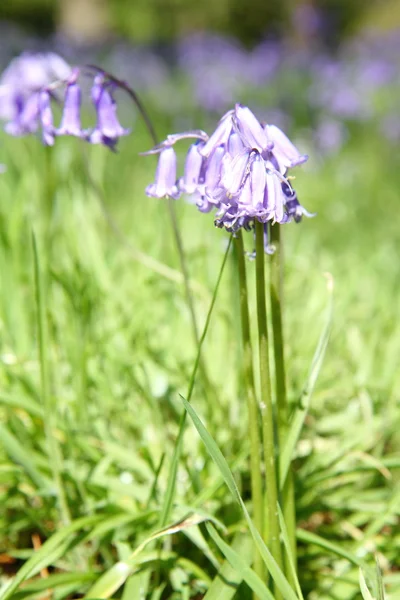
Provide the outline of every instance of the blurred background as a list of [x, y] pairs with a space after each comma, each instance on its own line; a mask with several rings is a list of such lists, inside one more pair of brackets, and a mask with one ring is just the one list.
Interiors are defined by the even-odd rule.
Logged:
[[2, 0], [0, 8], [0, 67], [4, 68], [12, 57], [24, 50], [58, 52], [71, 63], [97, 63], [122, 78], [144, 95], [149, 107], [168, 118], [168, 127], [208, 126], [207, 118], [211, 113], [212, 121], [236, 101], [250, 104], [259, 117], [274, 122], [291, 133], [295, 130], [312, 142], [324, 156], [342, 147], [349, 138], [349, 127], [370, 122], [390, 142], [400, 137], [400, 121], [397, 109], [399, 96], [400, 4], [395, 0], [287, 0], [283, 1], [241, 0], [134, 0]]

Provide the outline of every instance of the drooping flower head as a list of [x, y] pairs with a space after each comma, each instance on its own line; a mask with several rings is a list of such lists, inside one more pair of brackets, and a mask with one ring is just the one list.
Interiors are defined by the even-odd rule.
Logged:
[[[239, 228], [252, 229], [255, 219], [264, 224], [277, 223], [283, 224], [293, 220], [299, 222], [303, 215], [312, 216], [301, 205], [287, 175], [290, 169], [305, 162], [308, 157], [301, 154], [284, 133], [274, 125], [260, 123], [248, 107], [237, 104], [234, 109], [227, 112], [220, 120], [215, 130], [210, 136], [199, 130], [168, 136], [166, 140], [146, 154], [159, 154], [156, 182], [146, 189], [147, 195], [159, 197], [168, 196], [176, 198], [183, 193], [190, 195], [201, 212], [216, 211], [214, 224], [235, 233]], [[190, 146], [186, 157], [183, 176], [176, 181], [176, 156], [172, 146], [177, 142], [190, 137], [198, 139]], [[265, 248], [269, 251], [268, 242]]]
[[[91, 143], [105, 145], [114, 150], [120, 137], [128, 134], [129, 130], [122, 127], [117, 118], [117, 107], [114, 93], [117, 87], [123, 87], [123, 83], [94, 67], [72, 68], [61, 58], [55, 54], [33, 54], [25, 53], [12, 61], [0, 79], [0, 118], [6, 121], [5, 131], [14, 136], [24, 136], [41, 129], [43, 144], [52, 146], [56, 137], [66, 135], [81, 138]], [[80, 82], [81, 77], [90, 77], [92, 81], [91, 97], [96, 116], [96, 123], [93, 128], [83, 129], [81, 123], [81, 114], [82, 94]], [[62, 117], [58, 127], [54, 126], [52, 106], [55, 102], [62, 105]]]

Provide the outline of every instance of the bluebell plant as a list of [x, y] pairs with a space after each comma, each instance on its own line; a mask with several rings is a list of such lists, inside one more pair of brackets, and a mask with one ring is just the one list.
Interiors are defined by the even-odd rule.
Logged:
[[[308, 155], [301, 154], [285, 134], [276, 126], [260, 122], [249, 108], [237, 103], [235, 107], [222, 117], [213, 133], [209, 136], [204, 131], [198, 130], [169, 135], [166, 140], [144, 154], [159, 154], [158, 165], [154, 182], [146, 188], [147, 195], [160, 198], [166, 196], [177, 199], [183, 194], [190, 195], [201, 212], [206, 213], [215, 210], [215, 225], [235, 234], [240, 228], [251, 229], [256, 219], [264, 225], [266, 240], [266, 252], [272, 251], [267, 240], [267, 223], [283, 224], [293, 220], [299, 222], [303, 215], [312, 216], [300, 203], [288, 175], [289, 170], [305, 162]], [[187, 153], [182, 177], [177, 178], [177, 159], [174, 149], [175, 143], [188, 138], [195, 139]]]
[[[12, 61], [0, 80], [0, 117], [6, 120], [5, 131], [12, 136], [24, 136], [41, 130], [43, 143], [48, 146], [53, 145], [56, 137], [67, 135], [76, 137], [93, 144], [102, 144], [114, 150], [120, 137], [127, 135], [130, 131], [119, 123], [117, 115], [117, 105], [114, 94], [118, 87], [123, 87], [124, 84], [96, 67], [71, 67], [54, 53], [40, 54], [25, 53]], [[87, 128], [82, 127], [80, 114], [82, 99], [81, 82], [89, 79], [91, 84], [91, 100], [95, 111], [96, 119], [94, 126]], [[62, 107], [62, 115], [59, 127], [54, 123], [52, 106], [55, 102]]]

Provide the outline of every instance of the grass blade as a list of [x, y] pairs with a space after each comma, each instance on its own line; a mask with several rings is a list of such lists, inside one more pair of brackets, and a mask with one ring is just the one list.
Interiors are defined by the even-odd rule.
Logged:
[[297, 574], [294, 557], [293, 558], [292, 546], [289, 537], [282, 510], [278, 503], [277, 508], [282, 540], [286, 551], [291, 573], [296, 589], [298, 596], [301, 600], [304, 600]]
[[68, 525], [71, 520], [70, 514], [62, 479], [62, 459], [58, 443], [54, 435], [54, 408], [50, 392], [50, 364], [48, 354], [48, 334], [46, 320], [46, 308], [41, 268], [39, 254], [36, 239], [32, 231], [32, 242], [34, 262], [35, 295], [36, 303], [40, 369], [41, 391], [44, 413], [44, 424], [48, 447], [49, 463], [51, 467], [56, 487], [59, 505], [60, 515], [64, 525]]
[[360, 589], [362, 594], [363, 600], [375, 600], [371, 594], [366, 583], [365, 578], [363, 574], [361, 567], [359, 570], [359, 581]]
[[316, 534], [307, 531], [302, 529], [297, 529], [296, 535], [298, 540], [311, 544], [315, 545], [331, 552], [348, 560], [353, 564], [362, 568], [364, 565], [363, 561], [353, 554], [344, 549], [339, 545], [324, 539]]
[[311, 398], [325, 355], [329, 339], [332, 326], [333, 312], [333, 278], [329, 275], [327, 287], [329, 295], [328, 300], [327, 318], [319, 339], [312, 361], [308, 377], [299, 401], [299, 407], [293, 418], [287, 435], [286, 442], [283, 447], [280, 459], [279, 469], [280, 475], [280, 488], [284, 485], [292, 459], [296, 445], [299, 439], [304, 422], [309, 409]]
[[[243, 579], [238, 570], [232, 566], [228, 560], [225, 560], [214, 579], [207, 592], [203, 600], [231, 600], [236, 593], [239, 586]], [[247, 567], [251, 560], [253, 545], [248, 535], [236, 534], [233, 541], [231, 548], [236, 554], [240, 550], [241, 560]]]
[[17, 438], [4, 426], [0, 423], [0, 439], [6, 452], [13, 462], [21, 466], [35, 485], [39, 488], [44, 489], [49, 487], [49, 482], [37, 469], [32, 459], [32, 454], [22, 446]]
[[208, 452], [223, 476], [224, 480], [236, 502], [240, 505], [254, 541], [276, 585], [281, 592], [285, 600], [298, 600], [298, 597], [291, 587], [288, 581], [272, 556], [253, 523], [253, 522], [241, 497], [235, 481], [227, 463], [222, 453], [213, 438], [208, 432], [192, 406], [186, 399], [182, 397], [185, 408], [189, 414]]
[[102, 516], [96, 515], [83, 517], [74, 521], [69, 525], [60, 530], [44, 543], [42, 547], [22, 566], [14, 578], [3, 587], [0, 591], [0, 600], [8, 600], [18, 588], [20, 584], [36, 574], [46, 567], [52, 564], [70, 548], [70, 537], [75, 533], [84, 528], [95, 524], [102, 520]]
[[[159, 526], [164, 528], [170, 517], [175, 494], [176, 480], [182, 446], [183, 437], [186, 423], [186, 411], [184, 411], [180, 421], [179, 430], [174, 452], [169, 471], [167, 488], [160, 518]], [[187, 396], [189, 403], [194, 389], [197, 372], [200, 365], [202, 347], [209, 327], [220, 284], [229, 254], [232, 238], [231, 236], [229, 241], [221, 266], [206, 319], [203, 331], [199, 341], [196, 358], [188, 388]]]
[[93, 598], [108, 598], [124, 584], [127, 579], [132, 573], [137, 563], [138, 556], [149, 543], [165, 536], [174, 534], [183, 530], [188, 527], [194, 526], [208, 519], [202, 515], [194, 514], [186, 518], [163, 529], [156, 531], [144, 540], [126, 560], [119, 561], [104, 573], [94, 584], [87, 593], [84, 598], [86, 600]]
[[206, 526], [208, 533], [220, 550], [240, 576], [257, 595], [260, 600], [275, 600], [272, 594], [265, 584], [260, 578], [243, 559], [243, 558], [224, 541], [212, 525], [208, 524]]

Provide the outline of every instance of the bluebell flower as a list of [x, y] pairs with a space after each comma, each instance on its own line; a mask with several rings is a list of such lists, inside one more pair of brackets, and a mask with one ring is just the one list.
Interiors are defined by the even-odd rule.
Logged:
[[[118, 86], [124, 87], [123, 83], [94, 67], [87, 68], [71, 67], [60, 57], [55, 54], [25, 54], [12, 61], [0, 79], [0, 118], [6, 121], [5, 131], [14, 136], [21, 136], [31, 134], [37, 131], [40, 124], [42, 129], [42, 140], [45, 145], [54, 145], [55, 136], [69, 135], [84, 139], [92, 143], [101, 143], [114, 150], [120, 137], [128, 134], [130, 130], [122, 127], [117, 118], [117, 106], [113, 93]], [[82, 130], [80, 116], [82, 96], [79, 80], [82, 76], [94, 78], [90, 96], [96, 112], [96, 125], [88, 130]], [[61, 103], [60, 91], [63, 95], [63, 108], [60, 126], [56, 128], [53, 123], [52, 102]]]
[[56, 131], [57, 135], [68, 135], [82, 138], [83, 132], [82, 133], [80, 114], [82, 97], [80, 85], [74, 81], [67, 84], [65, 94], [64, 104], [62, 118], [60, 126]]
[[55, 134], [55, 130], [53, 122], [53, 118], [51, 104], [51, 98], [50, 93], [46, 90], [42, 90], [39, 95], [39, 113], [40, 121], [42, 129], [42, 138], [45, 145], [53, 146], [54, 142]]
[[175, 152], [172, 147], [166, 147], [160, 151], [154, 183], [146, 187], [146, 194], [151, 197], [162, 198], [168, 196], [177, 199], [180, 195], [176, 181], [177, 161]]
[[113, 85], [103, 79], [102, 74], [95, 77], [91, 93], [92, 101], [95, 107], [97, 116], [97, 122], [95, 127], [88, 135], [88, 141], [95, 144], [101, 143], [106, 145], [113, 149], [119, 138], [129, 134], [130, 130], [122, 127], [117, 118], [117, 105], [112, 93]]
[[[287, 176], [288, 170], [305, 162], [308, 157], [300, 153], [285, 134], [276, 125], [262, 125], [248, 107], [238, 104], [225, 114], [210, 137], [206, 137], [204, 133], [198, 131], [169, 135], [166, 140], [147, 153], [160, 153], [155, 182], [145, 190], [147, 194], [158, 197], [168, 195], [176, 198], [176, 158], [173, 145], [183, 139], [194, 137], [198, 141], [190, 146], [186, 158], [183, 177], [179, 181], [179, 191], [189, 194], [201, 212], [216, 210], [215, 224], [235, 233], [239, 228], [252, 229], [255, 219], [264, 224], [267, 236], [268, 224], [299, 222], [303, 216], [313, 216], [301, 206]], [[271, 250], [266, 241], [266, 252]]]

